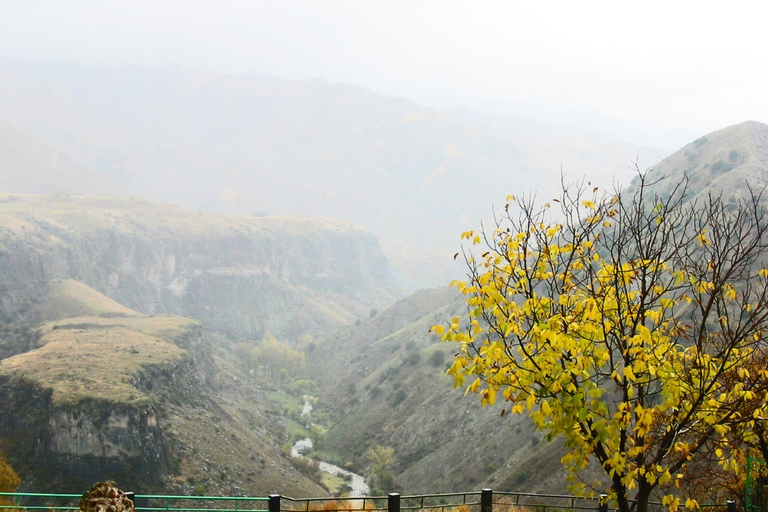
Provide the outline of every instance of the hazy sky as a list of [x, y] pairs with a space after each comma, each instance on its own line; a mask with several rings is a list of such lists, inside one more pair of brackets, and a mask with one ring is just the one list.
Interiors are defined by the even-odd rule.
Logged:
[[[211, 1], [76, 0], [72, 1], [0, 0], [0, 56], [14, 58], [49, 58], [97, 64], [174, 64], [227, 72], [254, 70], [285, 78], [316, 77], [368, 87], [381, 94], [399, 96], [438, 108], [460, 105], [547, 114], [531, 104], [550, 109], [593, 109], [647, 134], [678, 133], [664, 140], [681, 144], [698, 135], [749, 119], [768, 122], [767, 4], [753, 0], [720, 2], [692, 1], [450, 1], [223, 0]], [[565, 118], [570, 114], [560, 110], [548, 115]]]

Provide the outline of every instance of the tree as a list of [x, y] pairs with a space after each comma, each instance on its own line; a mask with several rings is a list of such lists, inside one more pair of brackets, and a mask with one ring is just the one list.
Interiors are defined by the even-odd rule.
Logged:
[[378, 486], [382, 489], [392, 482], [393, 479], [389, 469], [393, 462], [394, 448], [377, 445], [377, 446], [367, 451], [366, 456], [372, 463], [372, 470], [378, 482]]
[[[7, 461], [5, 455], [0, 451], [0, 492], [15, 492], [17, 487], [21, 484], [21, 480]], [[2, 498], [0, 501], [0, 505], [8, 506], [13, 505], [12, 501], [6, 498]]]
[[304, 352], [292, 348], [288, 343], [277, 340], [273, 334], [267, 332], [259, 343], [255, 345], [251, 343], [244, 342], [236, 344], [234, 348], [234, 355], [241, 368], [255, 376], [267, 381], [276, 380], [279, 385], [286, 385], [291, 380], [303, 376], [306, 364], [306, 357]]
[[319, 450], [322, 442], [325, 438], [327, 431], [324, 427], [316, 424], [312, 424], [309, 430], [309, 434], [314, 450]]
[[[747, 442], [755, 442], [766, 416], [767, 369], [759, 364], [765, 353], [765, 330], [768, 323], [768, 271], [760, 269], [768, 249], [767, 215], [756, 193], [735, 204], [725, 204], [719, 197], [691, 198], [686, 179], [661, 191], [662, 183], [641, 172], [634, 193], [605, 195], [584, 185], [564, 186], [561, 197], [539, 207], [534, 198], [509, 198], [503, 213], [497, 216], [492, 230], [469, 231], [461, 236], [483, 249], [479, 257], [465, 250], [469, 281], [452, 283], [465, 295], [468, 315], [431, 328], [445, 340], [461, 344], [449, 372], [457, 385], [479, 395], [483, 405], [492, 405], [499, 395], [512, 413], [527, 413], [549, 439], [562, 438], [567, 451], [563, 459], [573, 490], [585, 494], [607, 492], [622, 512], [646, 512], [652, 493], [673, 511], [684, 498], [688, 507], [698, 507], [695, 496], [685, 495], [685, 471], [706, 460], [724, 472], [736, 473]], [[596, 462], [606, 477], [598, 482], [580, 482], [580, 471]]]

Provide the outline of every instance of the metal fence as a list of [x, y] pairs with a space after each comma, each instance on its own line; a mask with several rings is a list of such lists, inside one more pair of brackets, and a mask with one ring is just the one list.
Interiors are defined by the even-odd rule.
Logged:
[[[143, 495], [135, 495], [131, 493], [126, 493], [133, 499], [137, 512], [234, 512], [265, 512], [269, 510], [269, 497], [237, 497], [201, 496]], [[82, 495], [78, 494], [28, 493], [5, 493], [0, 493], [0, 509], [29, 510], [43, 510], [56, 511], [79, 510], [79, 502]]]
[[[319, 511], [350, 512], [356, 511], [377, 512], [405, 512], [421, 510], [428, 512], [448, 512], [460, 509], [466, 512], [509, 512], [524, 509], [530, 512], [581, 511], [608, 512], [612, 510], [605, 499], [601, 508], [601, 497], [588, 498], [569, 495], [528, 493], [520, 492], [496, 492], [489, 489], [474, 492], [413, 495], [401, 495], [397, 493], [391, 493], [387, 496], [352, 498], [313, 498], [297, 499], [281, 496], [281, 512], [306, 512]], [[665, 509], [660, 503], [649, 503], [649, 512], [658, 512]], [[278, 511], [273, 508], [272, 512]]]
[[[604, 497], [587, 498], [568, 495], [523, 493], [519, 492], [495, 492], [490, 489], [475, 492], [410, 495], [394, 493], [384, 496], [341, 498], [292, 498], [275, 494], [263, 497], [142, 495], [127, 493], [134, 501], [136, 512], [353, 512], [411, 512], [415, 511], [434, 512], [516, 512], [524, 509], [529, 512], [589, 511], [598, 512], [613, 512]], [[53, 512], [79, 509], [81, 494], [25, 493], [0, 493], [0, 512], [4, 509], [19, 511], [47, 510]], [[649, 512], [659, 512], [666, 509], [660, 503], [652, 502], [649, 506]], [[730, 502], [719, 509], [736, 512], [735, 503]]]

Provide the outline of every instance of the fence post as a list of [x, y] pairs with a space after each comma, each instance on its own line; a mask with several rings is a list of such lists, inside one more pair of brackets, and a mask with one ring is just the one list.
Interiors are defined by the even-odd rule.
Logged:
[[492, 489], [488, 488], [483, 488], [481, 491], [481, 512], [492, 512], [493, 504], [493, 493]]
[[388, 512], [400, 512], [400, 493], [388, 493]]
[[599, 506], [598, 511], [601, 512], [608, 512], [608, 495], [606, 494], [601, 494], [599, 498]]
[[133, 492], [124, 492], [124, 494], [134, 505], [135, 508], [135, 493]]
[[733, 500], [728, 500], [727, 503], [727, 512], [736, 512], [736, 502]]
[[269, 512], [280, 512], [281, 504], [281, 494], [269, 494], [269, 507], [268, 505]]

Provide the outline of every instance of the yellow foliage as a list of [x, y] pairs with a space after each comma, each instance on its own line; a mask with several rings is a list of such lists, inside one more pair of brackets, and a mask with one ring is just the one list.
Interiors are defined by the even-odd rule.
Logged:
[[[528, 414], [538, 428], [563, 439], [569, 451], [562, 460], [573, 476], [592, 458], [623, 487], [616, 499], [626, 499], [630, 490], [645, 487], [667, 489], [679, 484], [678, 472], [707, 449], [715, 453], [723, 468], [733, 468], [740, 449], [732, 439], [748, 439], [755, 423], [743, 422], [768, 407], [768, 372], [757, 371], [760, 348], [768, 322], [768, 269], [738, 281], [728, 266], [739, 260], [727, 251], [751, 250], [749, 224], [749, 211], [709, 205], [705, 213], [659, 197], [653, 211], [636, 210], [613, 197], [587, 199], [565, 193], [558, 201], [567, 223], [551, 222], [526, 202], [517, 203], [523, 211], [519, 220], [508, 216], [509, 230], [500, 225], [490, 234], [471, 231], [461, 235], [473, 244], [487, 243], [479, 259], [470, 258], [470, 279], [454, 285], [464, 296], [470, 312], [465, 322], [457, 318], [431, 329], [445, 341], [461, 345], [449, 373], [455, 384], [478, 396], [483, 406], [491, 406], [500, 391], [513, 413]], [[679, 509], [681, 495], [667, 494], [662, 500], [671, 512]], [[684, 233], [692, 233], [699, 245], [695, 256], [686, 245]], [[682, 496], [688, 508], [699, 508], [694, 496]], [[714, 441], [730, 448], [714, 451]], [[734, 231], [741, 239], [727, 239]]]
[[[8, 462], [4, 454], [0, 453], [0, 492], [16, 492], [17, 487], [21, 484], [21, 480]], [[8, 506], [13, 505], [12, 501], [6, 498], [0, 498], [0, 505]]]

